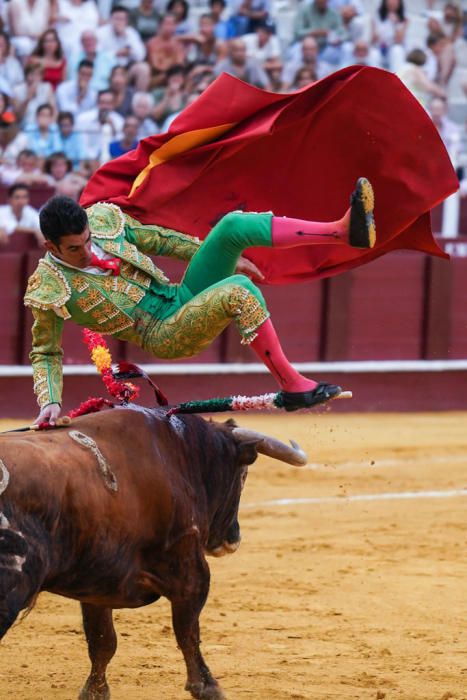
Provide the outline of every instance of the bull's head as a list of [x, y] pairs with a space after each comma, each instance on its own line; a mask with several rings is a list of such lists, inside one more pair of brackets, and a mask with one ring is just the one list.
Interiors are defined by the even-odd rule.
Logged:
[[236, 463], [225, 499], [214, 516], [206, 549], [207, 554], [218, 557], [235, 552], [238, 548], [241, 540], [238, 513], [240, 498], [248, 473], [248, 466], [254, 462], [260, 453], [295, 466], [304, 466], [307, 462], [307, 455], [293, 440], [289, 446], [277, 439], [252, 430], [237, 427], [234, 421], [230, 420], [221, 428], [230, 430], [236, 454]]

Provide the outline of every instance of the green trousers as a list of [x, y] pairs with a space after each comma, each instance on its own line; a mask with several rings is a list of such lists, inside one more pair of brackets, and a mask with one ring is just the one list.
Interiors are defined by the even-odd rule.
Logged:
[[256, 246], [271, 246], [271, 214], [232, 212], [222, 218], [211, 231], [189, 263], [186, 272], [174, 298], [168, 301], [149, 293], [145, 295], [136, 312], [142, 322], [141, 346], [155, 357], [170, 359], [189, 357], [201, 352], [234, 320], [240, 333], [242, 343], [250, 343], [256, 336], [257, 329], [269, 316], [264, 298], [260, 291], [247, 276], [234, 274], [238, 259], [244, 249]]

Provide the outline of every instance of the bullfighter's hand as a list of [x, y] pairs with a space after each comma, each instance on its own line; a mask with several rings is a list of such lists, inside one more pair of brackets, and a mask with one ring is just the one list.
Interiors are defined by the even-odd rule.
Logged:
[[45, 406], [41, 411], [34, 424], [38, 425], [44, 422], [47, 422], [51, 425], [55, 425], [61, 411], [61, 406], [57, 403], [52, 403]]
[[242, 256], [240, 256], [237, 262], [236, 269], [236, 273], [245, 275], [255, 282], [260, 282], [264, 281], [265, 277], [259, 269], [254, 263], [247, 259]]

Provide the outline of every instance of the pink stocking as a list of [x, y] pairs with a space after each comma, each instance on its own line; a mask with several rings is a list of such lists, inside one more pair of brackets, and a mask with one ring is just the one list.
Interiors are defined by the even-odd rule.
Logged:
[[340, 220], [332, 222], [315, 222], [285, 217], [272, 217], [272, 232], [271, 234], [273, 247], [284, 248], [299, 246], [310, 244], [348, 244], [348, 231], [350, 219], [350, 208]]
[[273, 325], [269, 318], [258, 329], [256, 337], [251, 344], [251, 347], [257, 355], [266, 366], [277, 381], [282, 390], [289, 392], [301, 392], [313, 390], [317, 386], [317, 382], [307, 379], [296, 371], [287, 359], [282, 349]]

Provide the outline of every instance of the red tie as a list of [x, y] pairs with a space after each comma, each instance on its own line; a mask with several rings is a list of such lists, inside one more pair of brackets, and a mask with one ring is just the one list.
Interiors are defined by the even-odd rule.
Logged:
[[94, 253], [92, 253], [90, 265], [99, 268], [103, 270], [111, 270], [113, 275], [118, 276], [120, 269], [120, 259], [118, 258], [101, 259]]

